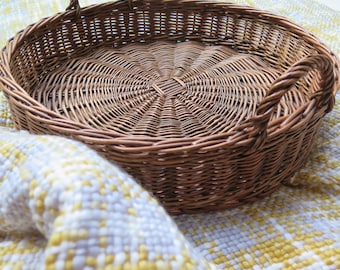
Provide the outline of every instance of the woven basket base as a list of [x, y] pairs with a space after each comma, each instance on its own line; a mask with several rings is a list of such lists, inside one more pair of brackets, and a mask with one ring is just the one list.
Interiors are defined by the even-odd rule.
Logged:
[[[141, 135], [155, 137], [176, 138], [212, 135], [228, 131], [246, 119], [253, 116], [259, 103], [274, 80], [279, 76], [278, 72], [258, 57], [248, 54], [239, 53], [225, 46], [214, 46], [192, 41], [177, 43], [165, 41], [157, 41], [150, 44], [139, 43], [127, 45], [121, 48], [99, 48], [92, 52], [64, 62], [59, 68], [48, 74], [30, 94], [50, 109], [59, 113], [74, 121], [89, 125], [97, 129], [113, 131], [126, 135]], [[293, 111], [300, 103], [295, 104], [283, 97], [273, 117], [279, 117], [283, 110]]]

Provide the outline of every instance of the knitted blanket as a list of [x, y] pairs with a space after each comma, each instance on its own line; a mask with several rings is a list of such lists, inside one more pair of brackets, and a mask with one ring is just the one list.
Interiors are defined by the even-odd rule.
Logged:
[[[295, 188], [283, 186], [275, 193], [257, 202], [232, 209], [211, 213], [170, 217], [154, 198], [121, 169], [101, 157], [81, 143], [60, 137], [31, 135], [25, 131], [14, 131], [7, 102], [0, 90], [0, 269], [146, 269], [340, 269], [340, 94], [333, 111], [326, 116], [308, 162], [294, 177]], [[233, 0], [238, 3], [250, 5], [285, 16], [314, 33], [336, 53], [340, 55], [340, 13], [312, 0]], [[26, 25], [65, 9], [69, 1], [47, 0], [1, 0], [0, 45]], [[83, 6], [90, 3], [86, 0], [81, 0]], [[92, 0], [91, 3], [105, 2]]]

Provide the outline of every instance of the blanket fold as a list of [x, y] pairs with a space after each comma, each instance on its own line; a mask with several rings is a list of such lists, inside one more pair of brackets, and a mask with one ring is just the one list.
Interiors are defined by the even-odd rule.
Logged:
[[[183, 269], [210, 269], [209, 265], [193, 248], [186, 240], [172, 220], [154, 198], [144, 190], [129, 176], [119, 168], [100, 157], [96, 153], [80, 143], [53, 136], [32, 136], [25, 132], [18, 133], [2, 130], [0, 142], [0, 180], [1, 195], [0, 200], [0, 230], [3, 239], [0, 243], [0, 249], [5, 252], [6, 244], [20, 240], [12, 251], [12, 256], [0, 256], [0, 266], [14, 267], [19, 264], [25, 269], [34, 269], [38, 265], [43, 269], [104, 269], [124, 265], [125, 269], [168, 269], [172, 268]], [[34, 251], [34, 257], [27, 256], [25, 249]]]

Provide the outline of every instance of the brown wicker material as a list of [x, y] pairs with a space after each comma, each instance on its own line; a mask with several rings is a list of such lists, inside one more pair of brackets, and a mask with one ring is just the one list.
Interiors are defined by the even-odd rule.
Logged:
[[256, 200], [271, 193], [292, 176], [303, 164], [309, 153], [323, 116], [332, 109], [339, 72], [337, 58], [318, 39], [286, 19], [249, 7], [219, 2], [187, 0], [138, 0], [113, 2], [80, 8], [77, 1], [71, 1], [68, 11], [60, 13], [29, 26], [9, 41], [1, 53], [0, 83], [8, 99], [16, 127], [38, 134], [57, 134], [80, 140], [118, 164], [140, 181], [142, 185], [156, 195], [171, 214], [190, 213], [221, 209]]

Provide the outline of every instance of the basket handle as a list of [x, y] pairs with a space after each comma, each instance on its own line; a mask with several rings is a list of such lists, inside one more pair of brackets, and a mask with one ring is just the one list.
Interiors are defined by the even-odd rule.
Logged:
[[[261, 146], [266, 142], [268, 125], [274, 110], [286, 92], [290, 90], [297, 82], [313, 70], [319, 70], [320, 72], [319, 91], [315, 92], [311, 97], [311, 99], [315, 99], [319, 108], [326, 106], [325, 114], [331, 111], [335, 102], [335, 80], [336, 80], [333, 62], [327, 57], [323, 55], [309, 55], [292, 66], [273, 83], [266, 96], [261, 102], [256, 111], [253, 120], [254, 130], [255, 134], [253, 133], [257, 139], [254, 146], [256, 149]], [[293, 116], [297, 117], [301, 117], [301, 112]]]
[[80, 5], [78, 0], [70, 0], [70, 2], [66, 9], [67, 10], [78, 10], [80, 9]]

